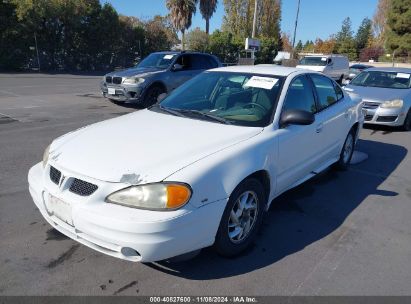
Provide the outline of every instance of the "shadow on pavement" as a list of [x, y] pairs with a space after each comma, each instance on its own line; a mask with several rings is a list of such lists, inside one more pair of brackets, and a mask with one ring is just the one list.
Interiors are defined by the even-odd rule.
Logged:
[[[311, 180], [284, 194], [274, 200], [264, 222], [261, 233], [254, 246], [238, 257], [231, 259], [223, 258], [217, 255], [211, 248], [203, 249], [199, 255], [191, 260], [179, 263], [172, 263], [164, 261], [145, 265], [172, 275], [194, 280], [208, 280], [229, 277], [244, 274], [273, 264], [287, 256], [297, 252], [329, 235], [341, 227], [345, 219], [370, 195], [395, 197], [398, 193], [378, 188], [384, 181], [398, 166], [407, 154], [407, 150], [403, 147], [395, 145], [366, 140], [359, 140], [357, 148], [369, 155], [369, 159], [362, 163], [351, 167], [348, 171], [342, 172], [327, 170]], [[339, 233], [335, 233], [334, 237], [338, 240]]]

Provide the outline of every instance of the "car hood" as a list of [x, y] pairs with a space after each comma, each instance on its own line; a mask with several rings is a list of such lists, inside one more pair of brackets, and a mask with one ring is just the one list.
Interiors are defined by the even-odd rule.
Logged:
[[344, 88], [347, 92], [359, 95], [363, 98], [364, 102], [368, 100], [371, 101], [382, 102], [395, 99], [403, 99], [411, 91], [408, 89], [391, 89], [387, 88], [369, 87], [350, 85], [348, 85]]
[[149, 68], [144, 68], [134, 67], [132, 68], [120, 71], [117, 71], [107, 74], [107, 76], [118, 76], [123, 77], [140, 76], [144, 76], [146, 75], [164, 71], [164, 69], [154, 68], [153, 67]]
[[163, 180], [175, 172], [209, 155], [248, 139], [260, 133], [264, 128], [246, 127], [227, 125], [206, 121], [179, 117], [147, 110], [137, 112], [101, 122], [78, 130], [56, 139], [50, 147], [50, 161], [60, 167], [96, 179], [111, 182], [123, 182], [133, 184], [156, 182]]
[[310, 70], [318, 72], [320, 72], [324, 71], [325, 67], [326, 66], [318, 66], [302, 65], [297, 65], [296, 68]]

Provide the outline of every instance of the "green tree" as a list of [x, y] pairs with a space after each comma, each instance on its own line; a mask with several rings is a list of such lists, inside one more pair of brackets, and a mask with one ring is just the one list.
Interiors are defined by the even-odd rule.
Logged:
[[209, 37], [208, 52], [215, 55], [220, 58], [221, 61], [227, 63], [233, 63], [237, 62], [240, 52], [244, 50], [244, 39], [236, 37], [231, 33], [226, 31], [215, 30]]
[[200, 5], [199, 3], [200, 8], [200, 12], [204, 20], [205, 19], [206, 21], [206, 34], [209, 35], [209, 21], [212, 16], [216, 10], [217, 6], [217, 0], [200, 0]]
[[186, 38], [188, 46], [188, 49], [195, 51], [199, 51], [204, 52], [207, 50], [208, 46], [208, 36], [206, 32], [201, 30], [201, 29], [197, 27], [191, 31], [187, 33], [187, 37]]
[[388, 21], [387, 19], [388, 26], [386, 46], [392, 51], [396, 50], [397, 52], [406, 53], [411, 52], [411, 0], [391, 0], [390, 5], [388, 11]]
[[337, 53], [346, 55], [349, 59], [350, 60], [354, 60], [357, 58], [356, 47], [355, 39], [353, 37], [353, 32], [352, 30], [351, 19], [348, 17], [343, 21], [341, 29], [338, 33], [337, 32], [336, 39], [335, 49]]
[[[225, 14], [223, 20], [223, 31], [228, 31], [236, 36], [244, 38], [251, 37], [254, 11], [255, 4], [255, 0], [224, 0], [224, 6]], [[280, 30], [281, 8], [281, 0], [258, 0], [258, 9], [257, 14], [258, 18], [256, 22], [256, 35], [258, 38], [265, 37], [273, 38], [279, 40], [281, 35]]]
[[355, 40], [357, 48], [357, 53], [359, 54], [361, 50], [365, 48], [366, 47], [368, 42], [372, 37], [372, 22], [369, 18], [364, 18], [362, 21], [361, 25], [359, 27], [355, 37]]
[[182, 35], [182, 48], [184, 51], [185, 43], [185, 31], [191, 26], [193, 13], [194, 15], [196, 11], [196, 0], [167, 0], [166, 5], [169, 11], [170, 11], [170, 15], [172, 23], [176, 30], [181, 31]]
[[303, 48], [303, 44], [301, 40], [299, 40], [296, 46], [296, 49], [297, 51], [301, 51]]
[[373, 28], [375, 39], [373, 42], [374, 46], [379, 47], [380, 47], [384, 46], [386, 38], [387, 24], [387, 18], [390, 1], [391, 0], [379, 0], [376, 12], [373, 17]]
[[168, 23], [167, 17], [157, 16], [145, 23], [145, 32], [146, 36], [145, 41], [145, 48], [143, 51], [143, 55], [147, 55], [152, 52], [162, 50], [169, 50], [178, 40], [177, 34], [174, 30]]

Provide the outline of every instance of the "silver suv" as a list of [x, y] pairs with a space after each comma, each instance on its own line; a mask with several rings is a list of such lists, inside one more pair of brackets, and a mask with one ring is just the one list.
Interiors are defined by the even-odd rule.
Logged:
[[139, 103], [146, 107], [156, 103], [160, 94], [170, 92], [185, 82], [205, 70], [222, 66], [217, 57], [205, 53], [187, 52], [182, 52], [157, 52], [149, 55], [136, 66], [125, 70], [112, 72], [104, 76], [100, 86], [103, 96], [111, 100], [116, 101]]

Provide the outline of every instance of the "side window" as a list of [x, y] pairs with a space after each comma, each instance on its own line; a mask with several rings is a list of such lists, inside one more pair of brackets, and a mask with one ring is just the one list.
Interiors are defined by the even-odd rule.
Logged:
[[194, 70], [205, 70], [209, 68], [207, 58], [204, 57], [206, 56], [200, 55], [190, 55], [191, 63], [191, 69]]
[[176, 60], [175, 64], [178, 64], [183, 66], [182, 70], [186, 70], [191, 69], [191, 59], [189, 55], [182, 55]]
[[324, 109], [333, 104], [337, 101], [337, 97], [335, 89], [332, 81], [328, 78], [321, 75], [314, 74], [310, 74], [313, 81], [315, 89], [317, 93], [320, 110]]
[[218, 65], [217, 61], [214, 58], [210, 56], [206, 56], [205, 58], [207, 59], [209, 67], [208, 65], [208, 69], [215, 68], [219, 67], [218, 66]]
[[339, 100], [343, 98], [344, 96], [343, 92], [340, 86], [335, 82], [333, 82], [335, 89], [337, 97], [337, 100]]
[[313, 94], [312, 87], [309, 81], [306, 76], [299, 76], [293, 80], [290, 85], [283, 105], [283, 110], [289, 110], [293, 109], [304, 110], [315, 114], [316, 110], [315, 99]]

